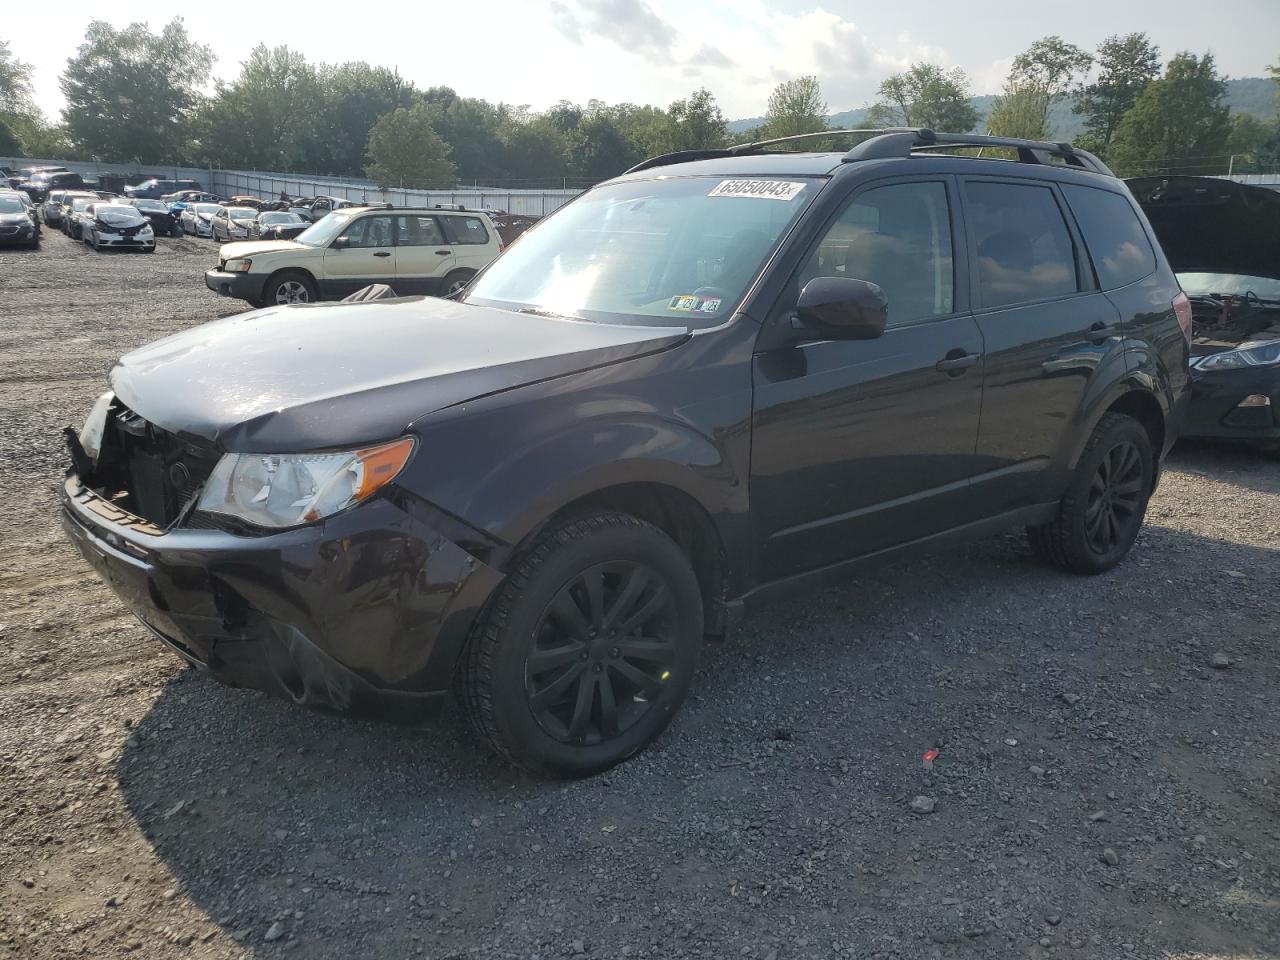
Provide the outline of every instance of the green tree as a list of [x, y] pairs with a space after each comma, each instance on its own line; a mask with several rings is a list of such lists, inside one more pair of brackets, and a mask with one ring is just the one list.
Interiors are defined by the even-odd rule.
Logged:
[[726, 121], [713, 95], [706, 88], [700, 88], [688, 97], [672, 102], [666, 111], [666, 120], [664, 133], [665, 151], [674, 151], [722, 148], [727, 141], [727, 126]]
[[7, 116], [21, 114], [35, 113], [31, 81], [32, 66], [14, 57], [7, 42], [0, 38], [0, 114]]
[[1044, 141], [1049, 136], [1047, 117], [1049, 94], [1043, 86], [1032, 82], [1019, 83], [1008, 80], [1000, 96], [996, 98], [987, 121], [987, 132], [991, 135]]
[[368, 159], [367, 174], [384, 187], [438, 187], [453, 186], [457, 169], [449, 158], [449, 147], [431, 124], [435, 113], [429, 104], [420, 103], [410, 107], [398, 108], [380, 118], [373, 126], [369, 135], [367, 153]]
[[1067, 96], [1091, 67], [1094, 58], [1087, 52], [1057, 36], [1049, 36], [1035, 41], [1027, 50], [1014, 58], [1005, 93], [1019, 93], [1025, 100], [1018, 100], [1023, 109], [1038, 99], [1042, 106], [1042, 126], [1048, 134], [1048, 112], [1051, 105]]
[[231, 84], [219, 84], [215, 96], [200, 108], [191, 125], [200, 138], [195, 154], [202, 162], [230, 167], [303, 172], [335, 172], [329, 104], [317, 71], [301, 53], [284, 46], [270, 48], [259, 43], [242, 63], [240, 74]]
[[1213, 56], [1208, 52], [1201, 57], [1185, 52], [1176, 55], [1167, 65], [1163, 76], [1149, 84], [1123, 119], [1113, 140], [1109, 160], [1122, 175], [1150, 174], [1172, 172], [1193, 174], [1224, 172], [1227, 165], [1226, 142], [1231, 130], [1230, 110], [1223, 102], [1225, 84], [1218, 74]]
[[23, 146], [17, 134], [5, 118], [0, 115], [0, 156], [23, 156]]
[[824, 130], [827, 126], [827, 104], [822, 98], [820, 87], [816, 76], [803, 76], [779, 84], [770, 95], [762, 131], [767, 138], [778, 138]]
[[187, 113], [201, 100], [200, 90], [207, 79], [214, 59], [209, 47], [191, 41], [180, 18], [172, 20], [157, 35], [140, 22], [119, 30], [102, 21], [91, 21], [84, 40], [60, 77], [66, 105], [62, 115], [70, 142], [79, 152], [108, 161], [175, 162], [182, 158]]
[[1099, 72], [1095, 81], [1079, 90], [1072, 112], [1083, 117], [1086, 134], [1082, 139], [1090, 149], [1106, 152], [1124, 115], [1130, 110], [1145, 87], [1160, 74], [1160, 52], [1145, 33], [1136, 33], [1109, 36], [1098, 48], [1097, 57]]
[[904, 126], [929, 128], [937, 131], [968, 132], [976, 126], [981, 116], [969, 101], [969, 81], [964, 71], [958, 68], [946, 72], [936, 64], [915, 63], [906, 71], [892, 75], [880, 83], [876, 102], [868, 109], [868, 126], [885, 127]]
[[501, 131], [504, 162], [508, 177], [533, 185], [538, 181], [562, 182], [568, 176], [569, 170], [566, 159], [569, 151], [569, 139], [556, 124], [545, 116], [530, 113], [526, 108], [508, 110]]
[[35, 104], [31, 82], [32, 72], [31, 66], [13, 56], [6, 41], [0, 40], [0, 127], [4, 128], [0, 136], [0, 154], [52, 158], [61, 156], [67, 145], [58, 129], [50, 125]]
[[615, 112], [599, 101], [592, 100], [581, 114], [581, 118], [568, 134], [570, 142], [569, 155], [569, 166], [574, 176], [593, 181], [615, 176], [645, 158], [642, 147], [629, 139]]
[[342, 175], [359, 176], [363, 170], [364, 153], [371, 129], [380, 117], [398, 108], [412, 106], [416, 100], [414, 86], [402, 78], [396, 70], [352, 61], [335, 67], [323, 66], [318, 69], [318, 82], [325, 102], [324, 135], [328, 141], [325, 151], [329, 154], [332, 172]]

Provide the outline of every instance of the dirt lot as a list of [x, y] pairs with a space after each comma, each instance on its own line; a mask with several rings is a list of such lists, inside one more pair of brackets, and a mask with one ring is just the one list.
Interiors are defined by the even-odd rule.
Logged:
[[[926, 561], [886, 565], [835, 589], [797, 597], [754, 619], [733, 642], [709, 650], [690, 702], [657, 747], [607, 776], [571, 785], [529, 781], [479, 750], [455, 713], [425, 730], [349, 722], [216, 685], [160, 649], [63, 541], [53, 494], [63, 466], [58, 429], [82, 419], [117, 354], [153, 338], [238, 309], [204, 290], [200, 275], [214, 255], [208, 242], [163, 240], [157, 255], [96, 254], [53, 234], [39, 253], [0, 252], [0, 497], [6, 506], [0, 574], [0, 954], [35, 960], [58, 957], [556, 958], [1115, 957], [1280, 958], [1280, 462], [1208, 446], [1177, 452], [1131, 559], [1114, 573], [1087, 581], [1042, 569], [1015, 535]], [[912, 812], [917, 795], [936, 801], [932, 814]], [[921, 755], [941, 751], [930, 772]]]

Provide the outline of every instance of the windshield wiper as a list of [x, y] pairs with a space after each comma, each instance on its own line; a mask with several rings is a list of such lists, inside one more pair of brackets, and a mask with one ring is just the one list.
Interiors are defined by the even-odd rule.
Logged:
[[525, 307], [514, 310], [520, 314], [528, 314], [543, 317], [557, 319], [566, 319], [575, 321], [590, 322], [594, 322], [584, 317], [553, 312], [531, 307]]

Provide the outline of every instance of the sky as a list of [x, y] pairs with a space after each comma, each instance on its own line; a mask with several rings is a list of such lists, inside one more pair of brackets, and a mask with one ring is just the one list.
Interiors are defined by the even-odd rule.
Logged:
[[[1226, 76], [1257, 76], [1280, 59], [1280, 0], [1115, 0], [1072, 0], [1071, 4], [1000, 0], [872, 0], [827, 0], [820, 4], [796, 0], [467, 0], [458, 4], [389, 4], [363, 14], [346, 2], [277, 0], [262, 5], [176, 4], [144, 18], [156, 30], [172, 15], [182, 16], [192, 37], [211, 46], [217, 58], [213, 75], [227, 81], [239, 73], [239, 63], [256, 43], [287, 44], [316, 62], [364, 61], [394, 68], [418, 86], [448, 85], [463, 95], [542, 109], [560, 100], [649, 103], [664, 106], [703, 85], [713, 92], [728, 119], [762, 115], [771, 89], [782, 80], [816, 73], [831, 113], [869, 104], [882, 78], [920, 59], [967, 71], [975, 94], [996, 93], [1013, 57], [1038, 37], [1056, 33], [1090, 51], [1109, 34], [1146, 31], [1167, 56], [1181, 50], [1212, 51]], [[123, 5], [67, 0], [58, 4], [58, 30], [0, 32], [18, 58], [34, 65], [37, 102], [54, 118], [63, 105], [57, 78], [89, 21], [97, 15], [120, 27], [139, 17], [115, 12]]]

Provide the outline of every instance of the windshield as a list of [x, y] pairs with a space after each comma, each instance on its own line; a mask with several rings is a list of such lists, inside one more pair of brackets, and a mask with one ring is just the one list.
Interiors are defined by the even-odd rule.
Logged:
[[1217, 295], [1268, 300], [1280, 300], [1280, 280], [1269, 278], [1223, 273], [1195, 272], [1177, 273], [1177, 278], [1184, 291], [1193, 295]]
[[131, 206], [119, 205], [96, 204], [93, 210], [97, 216], [121, 217], [133, 219], [139, 216], [138, 211]]
[[167, 207], [162, 203], [156, 200], [141, 199], [134, 201], [134, 206], [140, 210], [158, 212], [167, 212]]
[[258, 211], [250, 208], [243, 207], [229, 208], [228, 214], [231, 219], [241, 221], [250, 221], [256, 218]]
[[269, 212], [260, 214], [259, 218], [260, 222], [266, 225], [285, 223], [294, 223], [301, 222], [301, 217], [296, 214], [284, 212]]
[[75, 212], [83, 212], [90, 204], [95, 202], [96, 198], [77, 198], [72, 201], [72, 210]]
[[352, 219], [352, 214], [330, 213], [302, 232], [295, 238], [297, 242], [317, 247], [326, 246], [336, 238], [344, 227]]
[[799, 177], [760, 179], [701, 177], [622, 182], [591, 190], [530, 231], [475, 280], [464, 299], [469, 302], [612, 322], [642, 317], [647, 324], [656, 318], [683, 326], [710, 326], [729, 317], [772, 252], [820, 187], [821, 181]]
[[0, 196], [0, 214], [8, 214], [21, 213], [25, 212], [25, 207], [17, 197]]
[[222, 209], [219, 205], [210, 203], [198, 203], [193, 206], [194, 211], [198, 214], [211, 216]]

